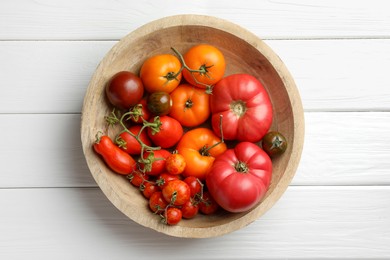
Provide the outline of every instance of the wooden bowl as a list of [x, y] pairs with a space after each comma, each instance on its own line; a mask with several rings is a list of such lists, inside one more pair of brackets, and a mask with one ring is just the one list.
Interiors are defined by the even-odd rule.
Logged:
[[[137, 223], [168, 235], [180, 237], [212, 237], [222, 235], [239, 229], [253, 222], [273, 206], [285, 191], [292, 179], [298, 166], [303, 146], [304, 134], [304, 121], [303, 110], [299, 94], [293, 79], [280, 58], [260, 39], [246, 30], [230, 22], [213, 17], [194, 15], [179, 15], [165, 18], [149, 23], [130, 33], [116, 44], [107, 54], [97, 68], [89, 84], [83, 104], [81, 126], [81, 137], [83, 149], [89, 168], [95, 180], [108, 199], [124, 214]], [[244, 213], [230, 213], [222, 211], [218, 214], [207, 216], [199, 214], [193, 219], [183, 220], [176, 226], [169, 226], [161, 223], [159, 217], [152, 214], [148, 207], [148, 203], [137, 188], [133, 187], [125, 177], [111, 172], [101, 158], [94, 152], [92, 147], [97, 132], [108, 130], [103, 116], [110, 114], [112, 107], [108, 104], [104, 91], [105, 85], [112, 75], [122, 70], [127, 70], [138, 73], [141, 65], [146, 58], [154, 54], [171, 53], [170, 47], [174, 47], [183, 53], [190, 47], [200, 43], [208, 43], [214, 45], [224, 53], [227, 64], [227, 69], [225, 75], [236, 73], [247, 73], [256, 77], [263, 83], [269, 94], [273, 104], [274, 114], [274, 120], [271, 130], [278, 130], [284, 134], [289, 144], [288, 148], [282, 156], [273, 160], [273, 175], [271, 184], [268, 191], [262, 201], [253, 209]]]

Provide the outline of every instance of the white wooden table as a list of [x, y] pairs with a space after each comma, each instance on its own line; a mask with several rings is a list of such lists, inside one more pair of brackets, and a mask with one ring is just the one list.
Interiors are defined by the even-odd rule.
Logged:
[[[26, 0], [1, 0], [0, 5], [0, 144], [0, 259], [202, 259], [317, 258], [390, 258], [390, 3], [384, 0], [358, 1], [325, 0], [237, 1], [218, 0], [176, 1], [142, 1], [76, 0], [72, 1]], [[170, 237], [142, 227], [128, 219], [113, 206], [98, 188], [87, 168], [81, 147], [80, 134], [80, 112], [85, 91], [94, 70], [104, 55], [119, 39], [140, 26], [161, 17], [186, 13], [212, 15], [238, 24], [257, 34], [280, 56], [294, 76], [301, 95], [305, 112], [306, 128], [305, 143], [301, 163], [294, 179], [287, 191], [278, 203], [262, 217], [248, 227], [224, 236], [210, 239], [181, 239]]]

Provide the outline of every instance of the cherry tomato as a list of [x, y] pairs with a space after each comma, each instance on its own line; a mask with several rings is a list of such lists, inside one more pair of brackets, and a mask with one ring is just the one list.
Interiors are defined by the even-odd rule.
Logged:
[[201, 194], [202, 186], [202, 185], [199, 179], [193, 176], [187, 176], [183, 181], [187, 183], [190, 188], [191, 198], [195, 198], [193, 197], [198, 196]]
[[219, 205], [217, 203], [208, 191], [203, 192], [203, 196], [201, 201], [199, 204], [199, 211], [204, 214], [207, 215], [213, 214], [214, 213], [219, 209]]
[[169, 114], [172, 117], [178, 120], [183, 126], [192, 127], [197, 126], [205, 122], [209, 118], [210, 114], [210, 110], [209, 103], [210, 95], [208, 94], [202, 89], [194, 87], [188, 84], [182, 84], [177, 87], [171, 94], [172, 103], [172, 107]]
[[182, 205], [181, 209], [182, 213], [182, 217], [188, 219], [190, 219], [194, 217], [198, 214], [199, 208], [199, 206], [194, 204], [193, 200], [190, 200], [188, 201]]
[[169, 54], [162, 54], [149, 57], [143, 64], [140, 71], [140, 77], [143, 83], [146, 90], [150, 93], [161, 91], [169, 93], [173, 91], [179, 84], [182, 76], [181, 69], [181, 63], [177, 57], [173, 55]]
[[149, 199], [149, 207], [151, 210], [153, 212], [157, 214], [164, 212], [166, 207], [168, 206], [168, 204], [165, 200], [162, 194], [162, 193], [163, 192], [157, 191], [153, 193]]
[[164, 172], [160, 174], [156, 181], [157, 186], [160, 187], [161, 191], [167, 184], [167, 183], [173, 180], [178, 180], [180, 176], [171, 174]]
[[233, 148], [228, 150], [216, 159], [211, 170], [207, 175], [206, 182], [209, 192], [221, 207], [230, 212], [243, 212], [251, 209], [263, 198], [267, 191], [271, 181], [272, 175], [272, 163], [270, 158], [260, 147], [253, 143], [249, 142], [241, 142]]
[[168, 150], [162, 149], [151, 152], [145, 152], [143, 158], [149, 160], [150, 160], [151, 164], [140, 163], [140, 168], [147, 174], [152, 176], [156, 176], [163, 172], [165, 170], [166, 158], [171, 154]]
[[275, 157], [284, 153], [287, 148], [287, 143], [286, 139], [280, 132], [272, 131], [271, 131], [264, 136], [262, 140], [262, 147], [267, 154], [271, 157]]
[[[175, 119], [171, 117], [167, 116], [161, 116], [159, 119], [161, 123], [160, 127], [158, 132], [155, 132], [152, 128], [148, 128], [147, 130], [147, 134], [154, 144], [163, 148], [170, 148], [174, 146], [179, 141], [183, 134], [183, 128], [179, 122]], [[149, 121], [153, 122], [155, 120], [153, 119]]]
[[140, 188], [145, 198], [150, 198], [152, 194], [159, 190], [158, 186], [150, 182], [145, 182]]
[[[124, 132], [119, 134], [118, 139], [117, 137], [116, 142], [121, 149], [126, 152], [132, 155], [137, 155], [141, 153], [141, 145], [136, 139], [136, 138], [129, 133], [128, 132]], [[146, 145], [150, 146], [151, 142], [148, 137], [146, 131], [142, 131], [139, 137], [142, 142]], [[138, 135], [142, 127], [143, 126], [137, 125], [136, 125], [129, 127], [129, 131], [134, 135]]]
[[189, 187], [184, 181], [180, 180], [171, 180], [173, 181], [169, 181], [163, 189], [162, 192], [164, 199], [174, 205], [178, 206], [182, 205], [187, 201], [190, 199], [190, 189]]
[[148, 109], [152, 114], [160, 116], [169, 114], [170, 111], [172, 106], [172, 101], [170, 95], [166, 92], [154, 92], [148, 96], [147, 103], [147, 107]]
[[117, 146], [113, 142], [108, 136], [100, 136], [93, 145], [94, 150], [101, 155], [106, 164], [110, 167], [110, 169], [119, 174], [123, 175], [127, 175], [133, 172], [136, 168], [137, 163], [131, 156], [122, 150]]
[[134, 123], [138, 123], [140, 124], [144, 123], [143, 122], [142, 118], [143, 119], [147, 121], [149, 120], [152, 115], [150, 111], [148, 110], [147, 105], [147, 98], [145, 97], [143, 97], [137, 105], [139, 104], [143, 106], [142, 107], [140, 111], [141, 113], [141, 115], [137, 117], [131, 117], [131, 119]]
[[224, 56], [220, 50], [215, 47], [211, 45], [205, 44], [201, 44], [191, 47], [184, 55], [184, 60], [186, 64], [190, 69], [203, 71], [201, 72], [203, 73], [195, 72], [192, 73], [185, 69], [183, 71], [183, 75], [187, 82], [188, 82], [192, 85], [203, 88], [206, 88], [206, 85], [213, 85], [219, 81], [223, 76], [225, 72], [226, 64]]
[[168, 173], [176, 175], [181, 174], [184, 170], [186, 166], [186, 163], [184, 158], [181, 154], [175, 153], [173, 154], [171, 154], [166, 160], [166, 169]]
[[199, 178], [200, 180], [204, 180], [214, 161], [216, 157], [223, 153], [227, 148], [225, 143], [218, 143], [222, 140], [214, 134], [213, 131], [207, 128], [195, 128], [185, 133], [180, 140], [176, 148], [179, 154], [181, 154], [185, 158], [186, 164], [185, 170], [183, 171], [182, 175], [186, 177], [189, 176], [193, 176]]
[[179, 223], [182, 218], [182, 213], [180, 209], [172, 207], [169, 207], [166, 212], [164, 218], [165, 216], [165, 220], [166, 224], [171, 225], [175, 225]]
[[145, 181], [149, 179], [149, 176], [139, 171], [134, 171], [126, 177], [129, 179], [130, 183], [136, 187], [140, 187]]
[[121, 71], [114, 75], [107, 84], [105, 89], [107, 97], [111, 104], [118, 108], [122, 109], [126, 109], [126, 110], [135, 105], [140, 101], [143, 96], [144, 92], [144, 88], [141, 79], [130, 71]]

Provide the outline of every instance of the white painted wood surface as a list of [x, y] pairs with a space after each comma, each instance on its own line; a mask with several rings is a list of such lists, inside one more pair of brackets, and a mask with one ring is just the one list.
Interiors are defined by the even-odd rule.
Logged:
[[[390, 86], [388, 78], [390, 65], [390, 8], [387, 1], [310, 1], [306, 0], [284, 1], [247, 1], [246, 5], [236, 1], [110, 1], [106, 0], [92, 1], [5, 0], [0, 2], [0, 131], [2, 138], [0, 149], [0, 259], [198, 259], [341, 258], [390, 259]], [[92, 73], [102, 57], [123, 36], [147, 22], [165, 16], [184, 13], [212, 15], [232, 21], [250, 30], [266, 41], [283, 60], [295, 78], [302, 97], [306, 122], [305, 144], [301, 162], [292, 184], [279, 202], [261, 218], [246, 228], [222, 237], [198, 240], [172, 238], [144, 228], [127, 219], [103, 195], [89, 173], [81, 149], [79, 128], [82, 99]]]

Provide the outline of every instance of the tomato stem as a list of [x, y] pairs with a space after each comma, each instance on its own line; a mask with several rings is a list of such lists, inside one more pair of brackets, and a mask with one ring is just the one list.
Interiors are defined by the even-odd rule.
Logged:
[[209, 85], [198, 81], [193, 74], [196, 73], [200, 73], [198, 74], [204, 75], [209, 78], [210, 78], [210, 76], [207, 69], [213, 66], [214, 65], [207, 66], [204, 64], [198, 69], [192, 69], [186, 64], [183, 56], [178, 50], [173, 47], [170, 48], [173, 50], [173, 51], [178, 57], [182, 65], [181, 69], [179, 71], [176, 75], [177, 75], [182, 72], [183, 68], [184, 69], [188, 70], [191, 74], [195, 82], [196, 83], [200, 85], [205, 86], [207, 95], [212, 93], [212, 85]]
[[200, 151], [199, 151], [202, 156], [207, 156], [211, 155], [209, 153], [210, 150], [222, 143], [224, 143], [224, 138], [223, 134], [222, 125], [223, 116], [221, 113], [220, 115], [219, 127], [220, 131], [221, 139], [220, 141], [215, 143], [209, 147], [204, 146]]

